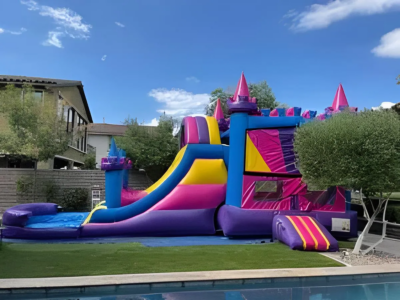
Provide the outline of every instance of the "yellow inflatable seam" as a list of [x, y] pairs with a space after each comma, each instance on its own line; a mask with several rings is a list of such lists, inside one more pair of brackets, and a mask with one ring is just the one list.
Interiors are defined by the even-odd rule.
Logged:
[[90, 213], [82, 224], [83, 225], [87, 225], [85, 224], [89, 223], [90, 220], [92, 216], [95, 211], [103, 209], [107, 209], [107, 207], [103, 205], [99, 205], [101, 206], [96, 206]]
[[220, 134], [217, 120], [213, 117], [209, 116], [206, 116], [207, 125], [208, 125], [209, 134], [210, 144], [221, 144]]
[[105, 202], [106, 204], [106, 201], [102, 201], [98, 203], [95, 207], [102, 206]]
[[306, 242], [303, 235], [302, 235], [301, 231], [297, 226], [290, 216], [286, 216], [292, 224], [294, 227], [296, 231], [299, 235], [303, 243], [303, 249], [306, 250]]
[[180, 163], [183, 157], [186, 150], [187, 146], [184, 146], [178, 153], [175, 158], [173, 162], [169, 168], [159, 180], [147, 189], [144, 191], [148, 194], [149, 194], [161, 185], [172, 173]]
[[323, 232], [321, 230], [318, 225], [314, 222], [313, 218], [309, 217], [308, 217], [309, 219], [313, 224], [318, 231], [325, 241], [327, 246], [326, 250], [329, 250], [330, 244], [330, 243]]
[[193, 163], [190, 169], [186, 175], [180, 183], [181, 185], [202, 184], [225, 184], [227, 181], [227, 170], [223, 159], [196, 159]]

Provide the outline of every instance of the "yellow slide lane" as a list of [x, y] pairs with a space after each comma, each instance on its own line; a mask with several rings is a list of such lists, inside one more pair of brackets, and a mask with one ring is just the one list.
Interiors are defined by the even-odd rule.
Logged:
[[180, 163], [184, 155], [187, 146], [184, 146], [178, 153], [175, 158], [173, 162], [169, 168], [159, 180], [147, 189], [144, 191], [147, 192], [149, 194], [161, 185], [172, 173]]

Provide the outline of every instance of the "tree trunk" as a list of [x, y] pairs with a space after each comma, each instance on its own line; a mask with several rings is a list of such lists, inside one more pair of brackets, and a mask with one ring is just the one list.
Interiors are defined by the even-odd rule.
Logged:
[[[379, 203], [377, 208], [369, 220], [366, 226], [358, 238], [356, 244], [352, 253], [355, 254], [360, 254], [360, 250], [362, 245], [363, 240], [365, 236], [369, 231], [375, 220], [377, 215], [379, 214], [382, 208], [382, 205], [389, 199], [384, 200], [382, 199], [382, 195], [379, 200]], [[363, 201], [362, 196], [362, 189], [360, 192], [361, 201]]]

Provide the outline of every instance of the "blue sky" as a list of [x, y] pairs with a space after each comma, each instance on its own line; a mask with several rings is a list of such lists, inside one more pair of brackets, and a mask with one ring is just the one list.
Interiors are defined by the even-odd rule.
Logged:
[[14, 0], [0, 2], [0, 74], [33, 76], [77, 80], [83, 82], [94, 121], [121, 124], [128, 115], [146, 123], [154, 122], [163, 110], [176, 117], [191, 114], [202, 113], [212, 90], [236, 85], [243, 70], [249, 83], [267, 80], [279, 101], [287, 104], [320, 111], [331, 104], [338, 86], [342, 82], [350, 105], [370, 108], [384, 102], [400, 102], [400, 87], [395, 84], [395, 77], [400, 74], [400, 0], [282, 0], [278, 1], [254, 0], [112, 0], [39, 0]]

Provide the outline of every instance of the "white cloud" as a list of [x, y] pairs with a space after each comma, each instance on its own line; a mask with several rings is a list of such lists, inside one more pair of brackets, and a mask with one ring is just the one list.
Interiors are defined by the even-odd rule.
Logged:
[[292, 9], [293, 10], [289, 10], [283, 17], [284, 18], [293, 18], [297, 16], [298, 14], [298, 12], [297, 11]]
[[101, 59], [103, 61], [105, 61], [107, 57], [107, 55], [103, 55]]
[[120, 27], [125, 27], [125, 25], [119, 22], [115, 22], [116, 25]]
[[150, 126], [158, 126], [159, 122], [160, 121], [156, 119], [158, 118], [153, 118], [150, 123], [146, 123], [143, 125]]
[[168, 115], [175, 117], [182, 117], [193, 114], [203, 114], [205, 107], [209, 102], [210, 96], [209, 94], [194, 94], [181, 89], [173, 89], [169, 90], [165, 89], [154, 89], [149, 92], [149, 96], [154, 98], [157, 102], [165, 104], [163, 108], [156, 110], [161, 113], [165, 112]]
[[58, 42], [52, 43], [47, 40], [43, 43], [47, 45], [52, 45], [60, 48], [61, 42], [58, 38], [62, 36], [67, 36], [71, 38], [78, 39], [88, 39], [90, 36], [90, 31], [92, 26], [83, 22], [83, 18], [78, 14], [72, 10], [68, 8], [55, 8], [48, 6], [40, 5], [36, 2], [32, 0], [22, 0], [21, 3], [27, 6], [29, 11], [30, 10], [38, 11], [41, 16], [49, 17], [54, 20], [57, 29], [49, 32], [49, 37], [51, 32], [59, 34], [55, 37], [58, 39]]
[[193, 76], [189, 76], [191, 77], [187, 77], [186, 80], [186, 81], [191, 82], [198, 83], [201, 81], [199, 79]]
[[48, 31], [48, 39], [44, 42], [43, 43], [44, 46], [54, 46], [58, 48], [63, 48], [61, 40], [59, 38], [65, 35], [64, 34], [63, 32], [50, 31], [49, 33]]
[[[157, 118], [153, 118], [150, 123], [145, 123], [144, 126], [153, 126], [155, 127], [159, 125], [159, 120]], [[180, 126], [176, 124], [174, 125], [176, 126], [174, 126], [172, 134], [175, 136], [179, 131], [180, 130]]]
[[11, 34], [16, 35], [20, 35], [28, 30], [22, 27], [19, 31], [7, 31]]
[[400, 8], [400, 0], [333, 0], [335, 1], [330, 1], [326, 4], [313, 4], [305, 11], [296, 14], [293, 10], [288, 12], [287, 16], [293, 20], [292, 29], [300, 31], [304, 31], [325, 28], [334, 23], [352, 16], [359, 15], [370, 15], [384, 13]]
[[400, 28], [398, 28], [382, 36], [381, 40], [379, 45], [373, 49], [372, 48], [372, 53], [373, 53], [377, 56], [381, 57], [396, 58], [400, 58]]
[[[90, 34], [91, 25], [82, 22], [82, 17], [75, 12], [70, 9], [66, 8], [54, 8], [47, 6], [41, 6], [40, 15], [50, 17], [54, 20], [57, 25], [64, 27], [66, 31], [71, 37], [76, 38], [83, 38], [87, 39]], [[69, 34], [68, 30], [73, 30]]]
[[8, 33], [14, 35], [20, 35], [24, 32], [28, 30], [22, 27], [19, 31], [6, 30], [1, 28], [0, 29], [0, 34], [3, 33]]
[[26, 5], [28, 8], [28, 10], [38, 10], [39, 8], [39, 7], [36, 1], [30, 0], [21, 0], [21, 4]]
[[389, 109], [391, 108], [397, 103], [388, 102], [382, 102], [380, 106], [376, 107], [372, 107], [372, 110]]

